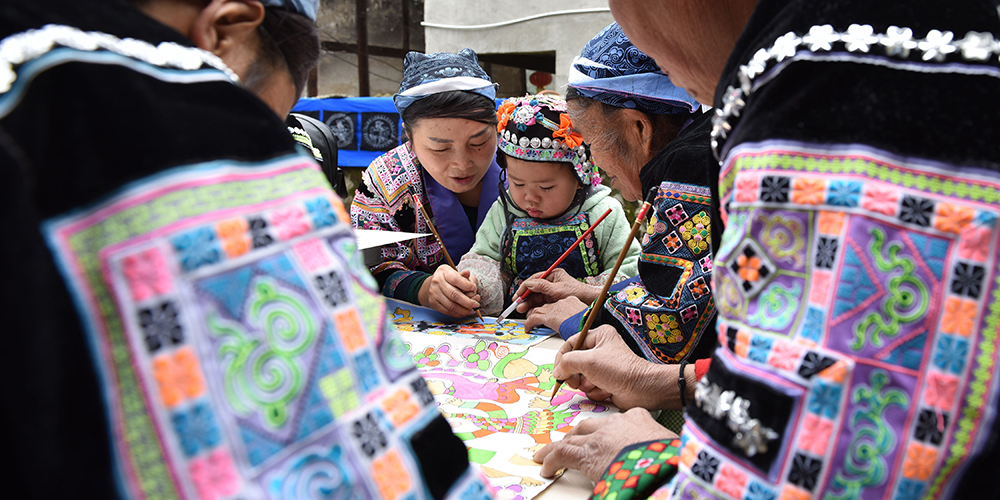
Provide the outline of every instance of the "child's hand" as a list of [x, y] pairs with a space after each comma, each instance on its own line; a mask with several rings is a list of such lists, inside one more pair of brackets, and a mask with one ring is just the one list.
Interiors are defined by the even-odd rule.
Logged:
[[442, 313], [455, 317], [466, 317], [474, 314], [474, 309], [479, 307], [479, 296], [476, 281], [468, 269], [460, 273], [449, 266], [443, 265], [438, 268], [431, 277], [425, 280], [418, 294], [420, 304], [434, 309]]

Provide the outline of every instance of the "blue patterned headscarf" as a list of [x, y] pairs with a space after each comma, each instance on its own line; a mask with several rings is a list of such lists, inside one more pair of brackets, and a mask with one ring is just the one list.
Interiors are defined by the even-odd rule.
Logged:
[[588, 42], [580, 56], [574, 59], [570, 72], [568, 85], [582, 95], [616, 107], [635, 109], [654, 114], [690, 113], [699, 107], [699, 103], [682, 89], [674, 85], [653, 60], [633, 45], [617, 23], [612, 23]]
[[317, 18], [318, 0], [262, 0], [262, 4], [266, 7], [276, 7], [305, 16], [315, 22]]
[[414, 102], [430, 95], [448, 91], [459, 90], [473, 92], [494, 100], [496, 95], [496, 86], [485, 71], [478, 64], [478, 59], [473, 49], [465, 48], [456, 54], [444, 52], [429, 54], [418, 52], [409, 52], [404, 59], [403, 78], [401, 82], [399, 92], [393, 96], [394, 103], [400, 115]]

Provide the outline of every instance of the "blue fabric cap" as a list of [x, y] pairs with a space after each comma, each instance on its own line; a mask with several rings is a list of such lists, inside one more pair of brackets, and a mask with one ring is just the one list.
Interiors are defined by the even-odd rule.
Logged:
[[478, 64], [478, 59], [473, 49], [465, 48], [456, 54], [447, 52], [428, 54], [413, 51], [408, 53], [404, 60], [403, 78], [401, 82], [399, 92], [392, 97], [400, 116], [414, 102], [430, 95], [455, 90], [474, 92], [492, 100], [496, 98], [496, 86], [485, 71]]
[[317, 13], [319, 0], [262, 0], [262, 4], [266, 7], [278, 7], [307, 17], [315, 22], [317, 18]]
[[616, 107], [635, 109], [655, 114], [691, 113], [701, 105], [681, 88], [675, 86], [656, 64], [654, 60], [633, 45], [617, 23], [612, 23], [588, 42], [580, 56], [574, 60], [570, 72], [568, 86], [575, 89], [582, 95]]

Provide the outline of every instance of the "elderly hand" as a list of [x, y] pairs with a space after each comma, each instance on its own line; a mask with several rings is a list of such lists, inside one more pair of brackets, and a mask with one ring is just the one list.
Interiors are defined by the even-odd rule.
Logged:
[[525, 331], [531, 331], [535, 326], [542, 325], [546, 326], [554, 330], [558, 331], [560, 326], [565, 320], [582, 311], [586, 310], [588, 306], [575, 297], [571, 296], [552, 303], [541, 305], [530, 310], [527, 315], [525, 323]]
[[564, 468], [578, 469], [593, 482], [600, 481], [611, 463], [626, 446], [648, 441], [667, 439], [672, 439], [677, 436], [653, 420], [648, 411], [636, 408], [625, 413], [617, 414], [602, 418], [589, 418], [576, 425], [562, 440], [549, 444], [535, 453], [532, 460], [542, 464], [541, 475], [547, 478], [553, 477], [558, 470]]
[[578, 281], [561, 268], [557, 268], [544, 279], [539, 278], [544, 273], [536, 273], [522, 283], [514, 297], [520, 297], [527, 289], [533, 292], [517, 307], [517, 311], [523, 313], [547, 303], [553, 303], [568, 297], [575, 297], [586, 304], [593, 303], [600, 291], [600, 287], [594, 286]]
[[564, 380], [567, 385], [585, 392], [586, 396], [595, 401], [609, 400], [621, 409], [640, 407], [648, 409], [679, 408], [679, 391], [677, 384], [679, 365], [655, 364], [635, 355], [612, 326], [604, 325], [590, 331], [581, 350], [574, 350], [580, 334], [570, 337], [562, 346], [556, 356], [553, 374], [558, 380]]
[[459, 272], [447, 265], [441, 265], [432, 275], [424, 281], [418, 293], [418, 297], [420, 304], [454, 317], [466, 317], [474, 314], [474, 309], [479, 307], [480, 298], [475, 278], [469, 270]]

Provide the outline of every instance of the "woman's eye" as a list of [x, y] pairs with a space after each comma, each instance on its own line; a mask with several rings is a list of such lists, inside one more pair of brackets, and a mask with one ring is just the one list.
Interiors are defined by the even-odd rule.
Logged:
[[484, 146], [487, 143], [485, 142], [478, 144], [470, 144], [471, 147], [476, 147], [476, 148]]
[[516, 187], [521, 188], [519, 187], [524, 187], [524, 184], [513, 183], [513, 186]]
[[550, 186], [544, 187], [545, 186], [541, 187], [541, 190], [545, 191], [549, 191], [549, 190], [553, 189], [554, 186]]

